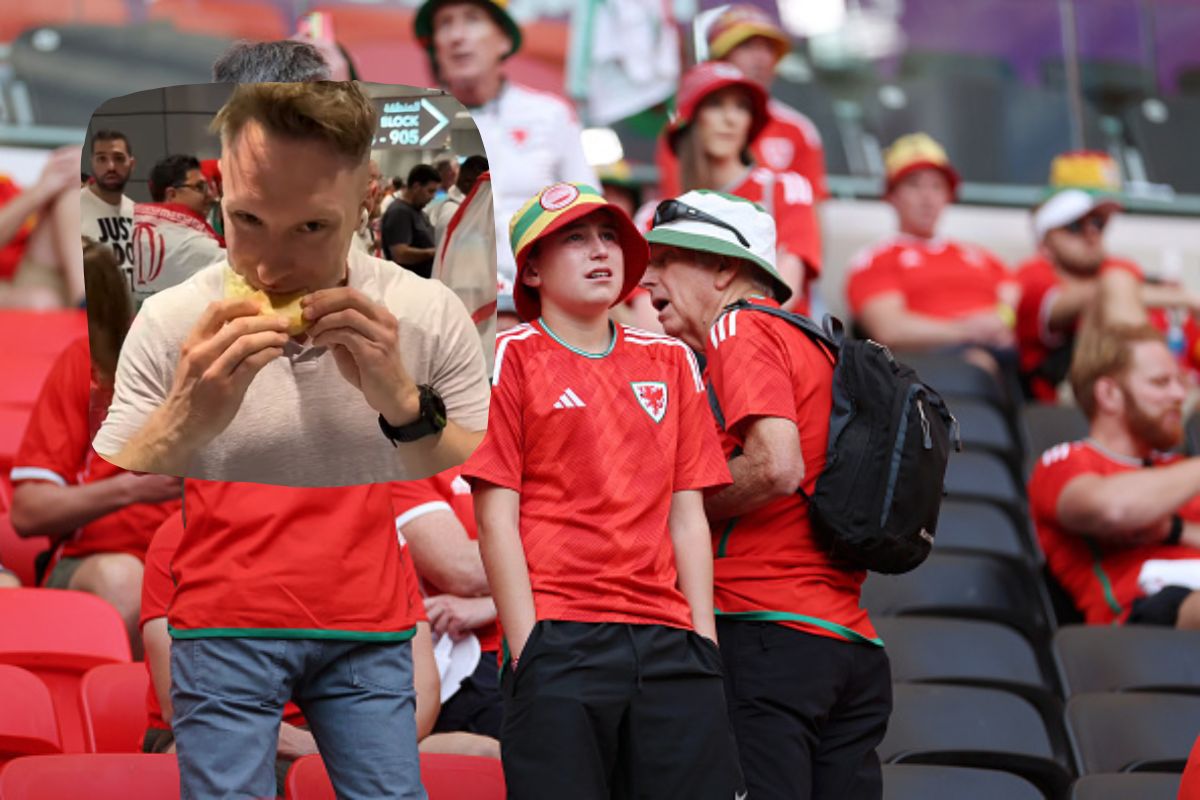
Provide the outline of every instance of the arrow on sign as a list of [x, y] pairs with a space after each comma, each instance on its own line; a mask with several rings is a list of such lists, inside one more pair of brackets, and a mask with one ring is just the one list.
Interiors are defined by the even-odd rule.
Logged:
[[428, 131], [422, 137], [419, 142], [419, 146], [423, 146], [450, 123], [448, 118], [439, 111], [433, 104], [429, 103], [427, 99], [422, 98], [421, 105], [435, 120], [435, 125]]

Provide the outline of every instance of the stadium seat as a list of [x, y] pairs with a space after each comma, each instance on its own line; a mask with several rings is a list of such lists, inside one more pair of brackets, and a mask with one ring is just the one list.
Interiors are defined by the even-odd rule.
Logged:
[[34, 674], [19, 667], [0, 664], [0, 765], [17, 756], [59, 753], [61, 749], [58, 726], [50, 693], [44, 683]]
[[177, 800], [180, 796], [178, 765], [174, 754], [83, 754], [30, 756], [13, 760], [0, 771], [0, 800], [131, 800]]
[[1192, 800], [1180, 795], [1180, 775], [1153, 773], [1128, 773], [1126, 774], [1101, 774], [1084, 776], [1076, 781], [1072, 787], [1071, 800], [1129, 800], [1134, 797], [1138, 800]]
[[1044, 640], [1048, 633], [1048, 616], [1045, 604], [1038, 592], [1038, 584], [1031, 571], [1011, 562], [984, 556], [960, 553], [942, 553], [935, 550], [921, 566], [907, 574], [891, 576], [870, 573], [863, 586], [862, 603], [872, 615], [961, 617], [998, 622], [1011, 626], [1036, 643]]
[[24, 667], [40, 677], [50, 689], [59, 723], [63, 752], [82, 753], [86, 747], [79, 705], [79, 684], [84, 673], [98, 664], [129, 662], [131, 657], [128, 639], [123, 622], [114, 608], [102, 599], [86, 593], [72, 591], [22, 588], [0, 592], [0, 663]]
[[[0, 508], [0, 563], [17, 575], [25, 587], [35, 586], [35, 560], [38, 555], [49, 548], [49, 539], [43, 536], [27, 538], [20, 538], [13, 529], [7, 508]], [[0, 507], [5, 504], [0, 500]]]
[[147, 722], [146, 698], [149, 687], [149, 676], [144, 663], [104, 664], [93, 668], [84, 675], [80, 685], [80, 710], [83, 721], [86, 747], [89, 753], [141, 753], [141, 745]]
[[167, 20], [178, 30], [233, 38], [265, 41], [288, 38], [292, 32], [287, 24], [279, 4], [262, 0], [156, 0], [147, 7], [149, 20]]
[[1075, 695], [1068, 700], [1065, 715], [1068, 733], [1081, 774], [1124, 772], [1182, 772], [1200, 727], [1200, 697], [1171, 694], [1129, 693], [1086, 693]]
[[1030, 403], [1024, 407], [1021, 416], [1026, 438], [1026, 477], [1031, 472], [1036, 462], [1045, 451], [1058, 444], [1079, 440], [1087, 437], [1089, 429], [1087, 419], [1077, 407], [1071, 406], [1041, 403]]
[[901, 683], [946, 683], [976, 685], [1013, 691], [1036, 702], [1051, 698], [1055, 688], [1047, 678], [1030, 643], [1010, 627], [991, 622], [931, 617], [874, 617], [873, 624], [885, 643], [891, 664], [892, 680]]
[[965, 500], [947, 499], [942, 502], [936, 531], [935, 546], [939, 552], [954, 550], [1002, 557], [1036, 563], [1041, 557], [1040, 550], [1035, 550], [1025, 540], [1010, 517], [998, 507], [989, 503]]
[[964, 450], [989, 452], [1002, 458], [1012, 466], [1015, 476], [1021, 467], [1022, 451], [1021, 444], [1005, 416], [992, 404], [978, 399], [958, 398], [951, 402], [952, 413], [958, 421]]
[[996, 769], [1017, 774], [1035, 784], [1049, 797], [1059, 797], [1069, 785], [1070, 774], [1066, 767], [1066, 752], [1057, 731], [1052, 736], [1035, 707], [1015, 694], [993, 689], [957, 686], [895, 684], [894, 689], [894, 706], [886, 734], [877, 751], [882, 761], [894, 763], [918, 763]]
[[31, 407], [27, 406], [14, 406], [0, 405], [0, 470], [7, 477], [12, 467], [30, 417]]
[[1044, 796], [1033, 784], [1014, 774], [992, 770], [919, 764], [884, 764], [882, 768], [883, 782], [883, 800], [985, 800], [1044, 800]]
[[[430, 800], [505, 800], [505, 787], [500, 760], [474, 756], [428, 753], [421, 753], [420, 758], [422, 783]], [[335, 800], [335, 794], [320, 756], [313, 755], [297, 759], [289, 770], [286, 780], [285, 800]]]
[[1185, 430], [1184, 453], [1187, 456], [1193, 456], [1200, 455], [1200, 412], [1195, 411], [1189, 415], [1185, 423]]
[[1087, 692], [1122, 691], [1153, 691], [1175, 693], [1200, 694], [1200, 632], [1152, 626], [1089, 626], [1080, 625], [1061, 628], [1054, 637], [1053, 651], [1067, 696]]
[[1026, 487], [1016, 480], [1013, 469], [997, 456], [984, 452], [951, 452], [946, 471], [944, 486], [947, 498], [966, 499], [989, 502], [998, 505], [1019, 525], [1026, 519]]
[[955, 398], [980, 399], [991, 403], [1006, 413], [1010, 411], [1011, 403], [1004, 388], [988, 373], [956, 356], [936, 353], [903, 351], [895, 354], [897, 359], [915, 369], [923, 381], [931, 386], [946, 398], [953, 412]]

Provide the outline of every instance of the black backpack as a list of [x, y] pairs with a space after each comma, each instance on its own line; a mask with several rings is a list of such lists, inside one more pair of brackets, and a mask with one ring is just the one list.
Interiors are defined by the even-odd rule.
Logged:
[[[914, 370], [896, 361], [886, 347], [873, 341], [846, 338], [839, 320], [826, 316], [824, 331], [807, 317], [741, 300], [723, 309], [765, 313], [788, 321], [826, 351], [834, 364], [831, 412], [826, 463], [811, 496], [799, 490], [808, 503], [814, 531], [835, 560], [853, 568], [894, 575], [912, 570], [927, 557], [934, 541], [951, 441], [961, 451], [957, 422], [938, 393], [922, 382]], [[726, 424], [711, 382], [708, 387], [709, 404], [722, 430]]]

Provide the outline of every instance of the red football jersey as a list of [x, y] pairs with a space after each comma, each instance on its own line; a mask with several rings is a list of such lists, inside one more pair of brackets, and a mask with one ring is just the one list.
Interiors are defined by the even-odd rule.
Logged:
[[389, 484], [381, 483], [340, 487], [307, 488], [187, 479], [185, 486], [185, 532], [171, 565], [177, 588], [168, 616], [174, 638], [227, 635], [385, 641], [409, 640], [424, 612], [419, 595], [406, 577], [396, 537]]
[[928, 240], [902, 235], [895, 239], [863, 252], [852, 263], [846, 291], [851, 312], [857, 316], [870, 300], [892, 292], [902, 294], [908, 311], [937, 319], [950, 319], [997, 308], [1000, 286], [1011, 279], [1009, 272], [997, 258], [982, 248], [946, 240]]
[[[777, 500], [760, 509], [713, 526], [715, 603], [720, 613], [776, 621], [809, 633], [880, 644], [867, 614], [859, 605], [865, 572], [844, 570], [833, 565], [814, 537], [805, 501], [798, 494]], [[810, 494], [825, 463], [832, 398], [832, 362], [827, 354], [790, 323], [761, 313], [740, 310], [721, 316], [711, 330], [706, 353], [706, 373], [717, 396], [728, 429], [720, 436], [727, 457], [732, 457], [734, 448], [744, 446], [745, 422], [758, 417], [776, 417], [792, 421], [798, 427], [805, 468], [802, 488]], [[775, 301], [759, 298], [754, 303], [777, 308]]]
[[[28, 480], [48, 481], [65, 487], [93, 483], [125, 472], [102, 458], [91, 448], [91, 442], [106, 412], [111, 395], [100, 390], [93, 379], [88, 340], [85, 336], [74, 341], [59, 355], [45, 380], [16, 456], [10, 476], [14, 484]], [[61, 546], [59, 556], [79, 557], [97, 553], [120, 552], [143, 558], [154, 532], [166, 517], [180, 508], [177, 500], [161, 504], [134, 504], [98, 518], [83, 526]]]
[[[423, 480], [396, 482], [391, 483], [393, 507], [396, 518], [396, 526], [400, 539], [404, 541], [403, 529], [406, 524], [431, 512], [442, 511], [453, 513], [471, 540], [477, 540], [477, 529], [470, 484], [461, 476], [461, 467], [456, 467]], [[479, 640], [482, 650], [486, 652], [498, 651], [500, 647], [500, 636], [497, 622], [493, 622], [473, 631]], [[432, 596], [445, 592], [430, 580], [423, 578], [426, 594]]]
[[[166, 519], [155, 534], [147, 551], [143, 581], [139, 628], [144, 627], [148, 621], [166, 616], [176, 587], [171, 572], [171, 562], [184, 534], [183, 513], [174, 513]], [[162, 718], [161, 706], [154, 689], [152, 660], [146, 659], [145, 664], [151, 680], [147, 695], [148, 727], [167, 730], [170, 726]], [[412, 600], [419, 608], [421, 603], [415, 570], [407, 550], [401, 546], [405, 580]], [[291, 725], [301, 726], [306, 724], [303, 714], [295, 704], [289, 701], [286, 705], [283, 714], [283, 720]]]
[[[1021, 265], [1016, 274], [1016, 280], [1022, 290], [1017, 310], [1016, 334], [1019, 353], [1020, 372], [1030, 377], [1030, 387], [1035, 398], [1044, 402], [1057, 402], [1057, 388], [1052, 382], [1035, 374], [1056, 352], [1073, 347], [1074, 329], [1068, 335], [1049, 330], [1049, 311], [1062, 282], [1061, 277], [1050, 262], [1043, 257], [1038, 256]], [[1120, 259], [1109, 259], [1101, 266], [1101, 270], [1118, 269], [1128, 271], [1140, 280], [1144, 277], [1137, 265]]]
[[[1200, 559], [1200, 549], [1184, 545], [1128, 545], [1073, 533], [1065, 529], [1058, 521], [1058, 503], [1062, 491], [1073, 479], [1086, 474], [1107, 476], [1144, 468], [1140, 461], [1104, 451], [1088, 440], [1054, 446], [1043, 454], [1030, 477], [1028, 491], [1031, 515], [1049, 567], [1090, 624], [1104, 624], [1125, 620], [1130, 610], [1130, 604], [1143, 594], [1138, 586], [1138, 575], [1143, 563], [1150, 559]], [[1179, 510], [1179, 515], [1189, 522], [1200, 522], [1200, 498], [1199, 494]], [[1176, 456], [1165, 456], [1158, 460], [1160, 466], [1175, 460]]]
[[647, 624], [692, 628], [690, 609], [679, 589], [668, 523], [673, 492], [726, 485], [731, 480], [715, 436], [698, 367], [690, 350], [679, 340], [616, 324], [610, 349], [602, 355], [582, 353], [561, 341], [540, 322], [518, 326], [498, 336], [487, 436], [463, 468], [462, 476], [520, 492], [520, 528], [538, 619]]
[[[12, 280], [23, 256], [30, 236], [35, 227], [36, 221], [36, 216], [31, 216], [22, 223], [15, 235], [0, 247], [0, 281]], [[0, 206], [4, 206], [21, 194], [21, 190], [9, 177], [0, 175]]]
[[[828, 198], [823, 146], [818, 130], [808, 117], [772, 97], [768, 104], [769, 120], [750, 150], [755, 163], [779, 172], [793, 172], [807, 178], [818, 200]], [[675, 197], [681, 194], [678, 161], [664, 137], [660, 137], [657, 145], [656, 158], [660, 179], [660, 195], [665, 198]]]

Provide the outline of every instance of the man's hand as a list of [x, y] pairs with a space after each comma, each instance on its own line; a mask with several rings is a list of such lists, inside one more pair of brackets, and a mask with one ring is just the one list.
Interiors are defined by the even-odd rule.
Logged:
[[143, 503], [156, 504], [179, 499], [182, 494], [182, 482], [180, 478], [166, 475], [126, 472], [114, 477], [126, 499], [126, 504]]
[[973, 314], [960, 319], [959, 324], [963, 331], [966, 339], [972, 343], [999, 348], [1013, 347], [1015, 340], [1013, 330], [999, 314], [993, 311], [988, 311], [981, 313]]
[[82, 148], [78, 146], [67, 146], [52, 151], [43, 168], [33, 189], [42, 193], [44, 198], [50, 199], [69, 188], [78, 188], [81, 169]]
[[456, 641], [473, 630], [496, 620], [496, 609], [491, 597], [466, 598], [445, 594], [429, 597], [425, 599], [425, 606], [433, 631], [440, 634], [448, 634]]
[[419, 394], [401, 359], [397, 318], [387, 307], [371, 300], [357, 290], [349, 287], [340, 287], [313, 292], [301, 301], [305, 318], [313, 323], [309, 333], [315, 345], [330, 347], [342, 376], [362, 393], [368, 404], [382, 415], [392, 426], [402, 426], [415, 421], [419, 416]]
[[194, 449], [219, 435], [235, 417], [250, 384], [261, 369], [283, 353], [283, 347], [287, 340], [287, 320], [277, 316], [260, 316], [257, 304], [248, 300], [224, 300], [210, 303], [183, 345], [172, 388], [163, 405], [170, 426], [175, 430], [181, 443]]

